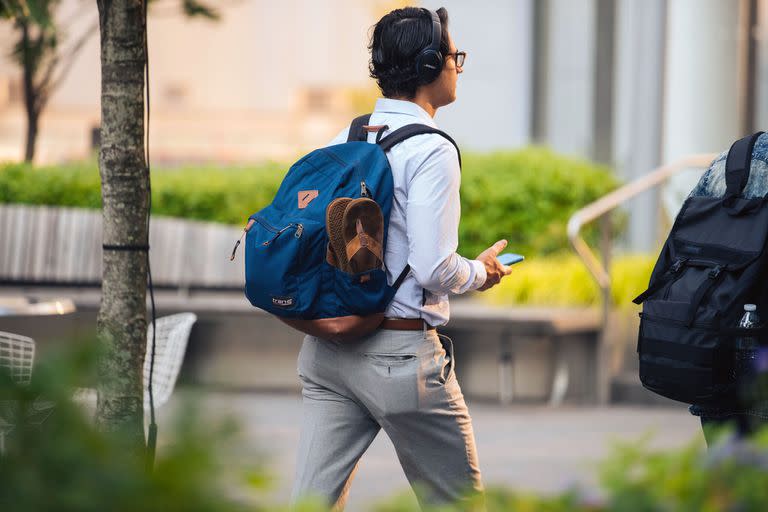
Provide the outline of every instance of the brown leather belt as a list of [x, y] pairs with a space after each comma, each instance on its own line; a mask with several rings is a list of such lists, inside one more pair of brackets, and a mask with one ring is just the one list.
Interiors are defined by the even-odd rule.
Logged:
[[380, 325], [380, 329], [403, 330], [421, 330], [425, 328], [428, 330], [435, 330], [436, 327], [428, 325], [423, 319], [413, 318], [385, 318]]

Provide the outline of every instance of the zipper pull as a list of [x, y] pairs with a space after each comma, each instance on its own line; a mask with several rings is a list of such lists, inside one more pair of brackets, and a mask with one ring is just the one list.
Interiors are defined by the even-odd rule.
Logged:
[[251, 228], [255, 221], [251, 218], [243, 230], [243, 234], [241, 236], [236, 242], [233, 249], [230, 257], [230, 261], [234, 261], [236, 254], [237, 249], [240, 245], [243, 238]]
[[360, 192], [362, 197], [370, 197], [367, 187], [364, 181], [361, 181], [360, 185], [361, 187], [361, 192]]
[[715, 267], [708, 273], [709, 280], [710, 279], [716, 279], [721, 273], [723, 269], [723, 267], [719, 265]]
[[675, 261], [670, 268], [671, 273], [676, 273], [680, 271], [682, 267], [686, 260], [687, 259], [681, 258], [676, 260]]
[[262, 246], [267, 246], [271, 244], [273, 242], [284, 232], [288, 229], [294, 226], [292, 223], [287, 226], [281, 229], [277, 232], [276, 232], [272, 238], [262, 243]]
[[297, 227], [295, 234], [295, 238], [299, 238], [302, 236], [303, 230], [304, 229], [302, 224], [298, 224]]

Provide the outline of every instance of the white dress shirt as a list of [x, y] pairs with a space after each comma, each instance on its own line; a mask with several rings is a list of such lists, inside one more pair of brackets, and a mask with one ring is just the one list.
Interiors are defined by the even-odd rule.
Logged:
[[[387, 154], [394, 180], [394, 198], [390, 215], [384, 259], [389, 284], [393, 284], [406, 264], [410, 264], [411, 270], [385, 312], [386, 317], [422, 318], [432, 326], [445, 325], [449, 319], [449, 307], [448, 294], [459, 294], [481, 287], [487, 278], [483, 262], [464, 258], [457, 253], [460, 212], [459, 190], [461, 177], [457, 151], [449, 141], [437, 134], [423, 134], [412, 137], [395, 146]], [[416, 123], [436, 127], [434, 120], [426, 111], [413, 102], [383, 98], [378, 100], [370, 120], [370, 125], [389, 125], [385, 135], [405, 125]], [[332, 141], [330, 145], [346, 142], [349, 126]], [[374, 143], [376, 134], [371, 133], [368, 140]]]

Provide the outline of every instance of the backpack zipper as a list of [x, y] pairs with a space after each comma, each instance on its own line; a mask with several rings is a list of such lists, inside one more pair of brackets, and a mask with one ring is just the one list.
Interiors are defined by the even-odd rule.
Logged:
[[278, 233], [279, 229], [273, 226], [268, 223], [262, 218], [258, 216], [251, 217], [255, 220], [265, 228], [270, 231], [274, 233]]
[[[326, 148], [323, 152], [338, 163], [343, 166], [349, 165], [339, 157], [332, 151], [331, 151]], [[364, 180], [362, 178], [360, 184], [360, 193], [361, 197], [371, 198], [370, 194]], [[360, 174], [355, 166], [355, 174], [360, 178], [361, 178]]]
[[301, 223], [291, 223], [284, 227], [280, 229], [275, 228], [262, 219], [258, 217], [252, 217], [266, 229], [275, 234], [272, 238], [266, 241], [261, 244], [263, 246], [268, 246], [278, 238], [283, 233], [291, 228], [296, 227], [295, 238], [299, 238], [302, 236], [304, 227]]

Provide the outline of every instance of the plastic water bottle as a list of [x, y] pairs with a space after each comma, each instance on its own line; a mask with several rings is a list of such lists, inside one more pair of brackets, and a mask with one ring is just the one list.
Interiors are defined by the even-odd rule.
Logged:
[[[757, 373], [758, 353], [760, 347], [757, 337], [747, 335], [739, 336], [735, 341], [734, 362], [734, 370], [735, 376], [738, 380], [739, 392], [742, 400], [748, 403], [754, 400], [757, 389], [756, 388], [757, 383], [755, 378]], [[744, 304], [744, 313], [738, 325], [739, 328], [746, 329], [757, 329], [760, 325], [760, 321], [754, 304]]]
[[[760, 320], [757, 314], [755, 304], [744, 304], [744, 313], [738, 325], [739, 328], [748, 329], [755, 329], [759, 327]], [[736, 348], [739, 350], [756, 350], [760, 347], [757, 338], [750, 336], [742, 336], [736, 339]]]

